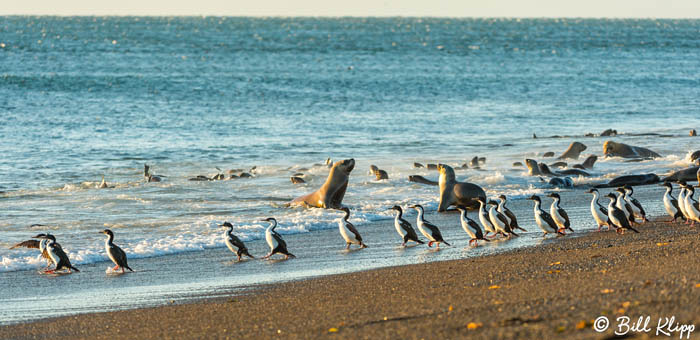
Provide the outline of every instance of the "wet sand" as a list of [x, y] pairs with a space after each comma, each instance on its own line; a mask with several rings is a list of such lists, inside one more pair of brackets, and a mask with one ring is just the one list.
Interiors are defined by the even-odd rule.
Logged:
[[[675, 316], [676, 323], [700, 325], [700, 252], [697, 248], [700, 237], [698, 226], [653, 222], [640, 227], [641, 234], [618, 235], [613, 232], [594, 232], [493, 255], [466, 259], [391, 267], [256, 287], [246, 295], [204, 300], [188, 304], [72, 316], [0, 327], [0, 338], [142, 338], [275, 338], [300, 339], [338, 337], [347, 338], [544, 338], [602, 338], [612, 335], [611, 329], [601, 334], [592, 329], [592, 321], [602, 315], [608, 316], [614, 326], [618, 316], [626, 315], [635, 320], [641, 316], [650, 316], [649, 332], [640, 336], [654, 336], [659, 318]], [[697, 337], [698, 329], [690, 338]]]

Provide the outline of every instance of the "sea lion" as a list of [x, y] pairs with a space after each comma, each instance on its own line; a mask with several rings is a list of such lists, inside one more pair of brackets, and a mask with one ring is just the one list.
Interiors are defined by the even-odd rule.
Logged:
[[606, 184], [595, 185], [596, 188], [600, 188], [619, 187], [624, 185], [628, 185], [632, 186], [641, 185], [652, 184], [660, 182], [659, 178], [656, 174], [650, 173], [651, 174], [635, 175], [626, 175], [617, 177], [610, 181]]
[[469, 169], [469, 167], [467, 163], [463, 163], [462, 165], [455, 168], [456, 169], [462, 170], [467, 169]]
[[290, 205], [302, 205], [308, 207], [313, 207], [329, 209], [337, 209], [342, 207], [342, 203], [349, 181], [349, 176], [355, 165], [355, 159], [347, 159], [340, 161], [336, 161], [331, 168], [328, 176], [324, 184], [316, 191], [310, 194], [299, 197], [292, 201]]
[[543, 163], [538, 163], [538, 167], [541, 174], [545, 176], [557, 176], [556, 174], [551, 171], [547, 164]]
[[693, 152], [690, 157], [690, 161], [693, 162], [700, 158], [700, 150]]
[[608, 140], [604, 143], [603, 148], [604, 155], [607, 157], [613, 157], [617, 156], [625, 158], [651, 158], [662, 157], [659, 154], [647, 148], [631, 146], [629, 145]]
[[469, 164], [472, 167], [478, 167], [479, 165], [479, 160], [478, 156], [476, 156], [472, 158]]
[[566, 151], [560, 156], [556, 159], [578, 159], [578, 156], [579, 158], [581, 152], [587, 149], [587, 146], [579, 142], [572, 142]]
[[410, 182], [412, 182], [419, 183], [428, 185], [432, 185], [437, 186], [439, 182], [431, 180], [425, 178], [425, 177], [418, 175], [411, 175], [407, 177]]
[[150, 174], [150, 166], [149, 166], [146, 164], [144, 164], [144, 177], [147, 183], [148, 182], [161, 182], [161, 177], [165, 177], [164, 176], [158, 175], [154, 175]]
[[695, 129], [691, 129], [689, 135], [689, 136], [693, 137], [697, 136], [697, 133]]
[[595, 155], [590, 155], [592, 156], [587, 157], [585, 161], [583, 163], [574, 165], [573, 168], [584, 169], [592, 169], [598, 157]]
[[241, 178], [247, 178], [254, 177], [249, 173], [245, 172], [241, 172], [243, 173], [240, 173], [238, 177]]
[[606, 129], [599, 135], [602, 137], [606, 137], [615, 136], [618, 134], [617, 130], [611, 129]]
[[414, 168], [423, 168], [424, 166], [423, 164], [416, 162], [414, 162], [413, 165]]
[[377, 180], [384, 180], [389, 179], [388, 174], [386, 171], [380, 169], [376, 166], [374, 165], [370, 165], [370, 170], [375, 176]]
[[574, 184], [573, 180], [569, 177], [554, 177], [547, 183], [550, 185], [559, 188], [573, 188]]
[[573, 175], [577, 176], [590, 177], [591, 175], [585, 171], [580, 169], [566, 169], [555, 172], [558, 175]]
[[426, 166], [428, 170], [437, 170], [438, 168], [439, 167], [435, 164], [427, 164], [427, 166]]
[[293, 176], [291, 177], [290, 178], [292, 183], [295, 184], [300, 184], [307, 183], [301, 177]]
[[568, 164], [565, 162], [564, 162], [561, 161], [550, 164], [549, 166], [555, 168], [566, 168]]
[[99, 189], [108, 188], [109, 188], [109, 187], [106, 182], [104, 176], [102, 176], [102, 178], [101, 182], [98, 186]]
[[546, 151], [543, 155], [544, 158], [550, 157], [554, 157], [555, 153], [551, 151], [547, 152]]
[[696, 176], [698, 171], [700, 167], [696, 166], [695, 167], [691, 167], [674, 172], [668, 176], [663, 179], [663, 182], [669, 182], [669, 181], [673, 182], [681, 180], [687, 182], [696, 180]]
[[446, 211], [448, 207], [452, 205], [463, 206], [474, 209], [480, 205], [476, 200], [478, 198], [486, 198], [485, 191], [479, 186], [475, 184], [464, 182], [457, 182], [455, 176], [454, 170], [450, 166], [443, 164], [439, 164], [438, 169], [440, 174], [439, 181], [440, 200], [437, 211], [440, 212]]
[[511, 165], [514, 167], [522, 167], [523, 165], [523, 163], [521, 162], [515, 162]]
[[525, 159], [525, 163], [527, 168], [528, 168], [528, 175], [533, 176], [541, 176], [542, 174], [539, 169], [538, 163], [534, 160], [530, 159]]

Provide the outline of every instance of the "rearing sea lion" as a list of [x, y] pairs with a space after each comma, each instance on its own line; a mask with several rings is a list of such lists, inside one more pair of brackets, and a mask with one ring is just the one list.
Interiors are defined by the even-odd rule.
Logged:
[[572, 142], [568, 148], [562, 155], [557, 158], [560, 159], [578, 159], [579, 156], [581, 152], [587, 149], [587, 146], [579, 142]]
[[438, 164], [438, 170], [440, 174], [439, 181], [440, 202], [437, 211], [440, 212], [446, 211], [448, 207], [452, 205], [460, 206], [464, 206], [476, 209], [480, 204], [475, 199], [480, 197], [484, 199], [486, 198], [485, 191], [479, 186], [475, 184], [464, 182], [457, 182], [455, 176], [454, 170], [450, 166], [443, 164]]
[[625, 158], [653, 158], [662, 157], [659, 154], [647, 148], [631, 146], [629, 145], [608, 140], [604, 143], [603, 148], [604, 155], [607, 157], [613, 157], [617, 156]]
[[293, 200], [290, 205], [302, 205], [308, 207], [313, 207], [331, 209], [336, 209], [342, 207], [342, 201], [348, 185], [350, 174], [354, 168], [355, 163], [354, 159], [345, 159], [347, 160], [338, 161], [333, 164], [331, 168], [328, 176], [324, 184], [316, 191], [310, 194], [299, 197]]

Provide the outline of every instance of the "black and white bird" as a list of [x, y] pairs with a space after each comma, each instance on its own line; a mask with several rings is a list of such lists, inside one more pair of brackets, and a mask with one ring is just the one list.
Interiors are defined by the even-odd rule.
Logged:
[[125, 252], [119, 247], [113, 243], [114, 235], [112, 231], [108, 229], [105, 229], [99, 233], [105, 234], [108, 237], [105, 241], [105, 248], [108, 256], [115, 266], [112, 270], [117, 272], [120, 268], [123, 274], [125, 272], [125, 268], [133, 272], [133, 269], [130, 268], [127, 262], [127, 257]]
[[[47, 271], [51, 264], [56, 264], [52, 260], [47, 251], [46, 248], [48, 241], [47, 239], [43, 239], [37, 240], [31, 239], [16, 244], [9, 249], [14, 249], [22, 247], [26, 248], [37, 249], [39, 250], [40, 254], [46, 261], [48, 265], [43, 269]], [[39, 238], [46, 235], [42, 233], [35, 236], [32, 238]]]
[[348, 207], [342, 207], [340, 210], [346, 214], [338, 221], [339, 229], [340, 233], [346, 243], [346, 249], [349, 249], [351, 244], [358, 244], [362, 248], [367, 248], [366, 244], [364, 244], [361, 236], [357, 230], [352, 223], [348, 221], [350, 215], [350, 211]]
[[562, 233], [565, 229], [574, 232], [570, 225], [570, 221], [568, 215], [564, 209], [560, 207], [560, 201], [561, 199], [558, 193], [552, 193], [547, 196], [554, 199], [550, 207], [550, 214]]
[[623, 188], [625, 192], [625, 199], [630, 205], [634, 213], [635, 217], [640, 218], [644, 222], [648, 222], [645, 211], [640, 202], [636, 198], [632, 197], [634, 191], [632, 186], [626, 185]]
[[523, 228], [519, 226], [517, 218], [511, 210], [506, 207], [507, 199], [506, 195], [501, 194], [498, 198], [500, 202], [497, 208], [497, 211], [503, 214], [509, 220], [509, 225], [512, 230], [519, 229], [523, 231], [528, 231]]
[[277, 226], [277, 222], [275, 218], [271, 217], [261, 221], [266, 221], [270, 223], [270, 224], [266, 230], [265, 237], [266, 235], [266, 241], [270, 248], [270, 253], [262, 258], [265, 259], [269, 258], [275, 254], [281, 254], [285, 256], [285, 260], [291, 257], [295, 258], [296, 256], [290, 253], [287, 249], [286, 242], [282, 239], [281, 235], [276, 232], [275, 229]]
[[424, 210], [421, 205], [415, 204], [417, 205], [411, 205], [410, 207], [415, 209], [418, 213], [417, 218], [417, 225], [419, 230], [429, 241], [428, 246], [431, 247], [433, 243], [437, 243], [437, 249], [439, 249], [440, 243], [444, 243], [449, 246], [451, 245], [444, 240], [442, 235], [437, 226], [424, 219]]
[[424, 244], [424, 242], [419, 239], [414, 229], [410, 223], [406, 220], [402, 218], [403, 211], [401, 207], [395, 204], [391, 209], [397, 212], [394, 220], [394, 224], [397, 232], [401, 237], [403, 241], [401, 246], [405, 246], [410, 240], [419, 244]]
[[478, 211], [478, 217], [480, 222], [484, 228], [484, 232], [485, 232], [484, 236], [487, 237], [489, 233], [493, 233], [495, 238], [497, 232], [490, 220], [489, 214], [486, 208], [486, 201], [484, 197], [479, 197], [476, 199], [480, 204]]
[[559, 229], [556, 223], [552, 218], [550, 214], [545, 211], [541, 208], [541, 201], [540, 197], [536, 195], [533, 195], [527, 199], [534, 200], [534, 214], [535, 220], [537, 224], [544, 233], [543, 237], [550, 233], [554, 234], [565, 235]]
[[489, 243], [489, 240], [485, 238], [481, 229], [477, 223], [473, 220], [468, 217], [467, 207], [459, 206], [457, 208], [460, 212], [460, 220], [462, 227], [466, 233], [470, 236], [469, 245], [472, 245], [473, 242], [475, 246], [478, 246], [478, 240], [483, 240]]
[[39, 239], [44, 239], [48, 240], [46, 246], [46, 250], [52, 261], [55, 265], [55, 269], [43, 271], [46, 273], [53, 273], [64, 268], [68, 269], [69, 274], [74, 270], [77, 272], [81, 272], [78, 269], [72, 266], [69, 259], [67, 255], [62, 248], [56, 241], [55, 237], [51, 234], [47, 234], [43, 234], [37, 235]]
[[686, 185], [687, 192], [688, 192], [685, 198], [685, 207], [688, 217], [691, 221], [691, 225], [694, 225], [695, 222], [700, 222], [700, 207], [697, 201], [693, 198], [694, 194], [694, 187], [691, 185]]
[[489, 200], [488, 204], [491, 205], [489, 212], [489, 219], [499, 234], [505, 237], [509, 237], [511, 235], [518, 236], [510, 227], [509, 222], [506, 216], [495, 209], [499, 203], [493, 200]]
[[679, 204], [677, 199], [672, 196], [672, 192], [673, 188], [672, 184], [669, 182], [665, 182], [661, 185], [667, 188], [666, 189], [663, 199], [665, 209], [671, 218], [671, 222], [675, 222], [679, 218], [685, 220], [685, 217], [680, 209]]
[[615, 204], [620, 198], [611, 192], [606, 195], [610, 200], [608, 207], [608, 216], [611, 222], [618, 228], [616, 231], [623, 234], [625, 230], [631, 230], [637, 233], [640, 233], [632, 227], [628, 216]]
[[603, 226], [607, 226], [607, 229], [610, 230], [611, 226], [608, 215], [608, 210], [604, 206], [599, 203], [599, 193], [597, 189], [594, 188], [587, 191], [587, 193], [591, 193], [593, 196], [590, 207], [592, 215], [598, 226], [598, 231], [602, 231], [601, 230]]
[[616, 200], [616, 204], [617, 208], [621, 210], [625, 215], [629, 222], [632, 224], [636, 223], [634, 212], [632, 207], [629, 203], [625, 198], [627, 192], [621, 187], [614, 190], [619, 194]]
[[685, 199], [688, 192], [686, 188], [686, 182], [684, 181], [678, 181], [679, 186], [680, 190], [678, 196], [678, 206], [685, 220], [684, 224], [688, 224], [690, 221], [689, 215], [686, 211], [685, 206]]
[[159, 175], [152, 175], [150, 172], [150, 166], [144, 164], [144, 177], [147, 183], [148, 182], [161, 182], [163, 176]]
[[243, 255], [254, 258], [249, 252], [244, 242], [240, 240], [237, 236], [233, 234], [233, 226], [230, 222], [225, 222], [218, 226], [225, 228], [224, 235], [224, 242], [230, 251], [237, 255], [237, 261], [241, 261]]

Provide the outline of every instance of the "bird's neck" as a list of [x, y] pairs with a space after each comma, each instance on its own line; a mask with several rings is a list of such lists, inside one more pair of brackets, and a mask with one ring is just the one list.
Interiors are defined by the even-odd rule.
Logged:
[[417, 210], [418, 214], [417, 218], [422, 221], [424, 220], [424, 213], [423, 209], [419, 208], [415, 209]]
[[399, 220], [400, 219], [402, 218], [402, 211], [397, 210], [396, 213], [395, 219]]

